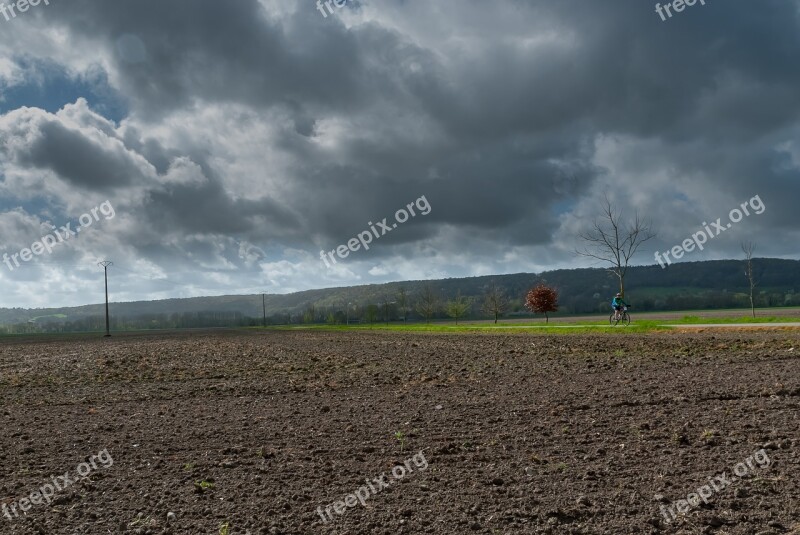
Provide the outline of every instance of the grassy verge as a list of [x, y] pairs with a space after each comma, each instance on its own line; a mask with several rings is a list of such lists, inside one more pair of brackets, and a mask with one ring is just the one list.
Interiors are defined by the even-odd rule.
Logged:
[[267, 327], [268, 329], [285, 330], [372, 331], [415, 332], [448, 333], [463, 333], [476, 332], [487, 333], [492, 332], [505, 334], [520, 331], [538, 334], [580, 334], [664, 331], [669, 328], [660, 326], [655, 322], [649, 322], [633, 323], [629, 326], [623, 326], [611, 327], [606, 320], [605, 324], [586, 324], [581, 326], [553, 323], [546, 325], [541, 323], [533, 324], [522, 324], [516, 323], [512, 325], [495, 324], [478, 325], [474, 324], [462, 325], [443, 323], [396, 325], [391, 324], [357, 325], [346, 326], [338, 325], [316, 325], [282, 326]]
[[672, 330], [668, 325], [715, 324], [739, 324], [744, 325], [778, 323], [800, 323], [797, 317], [767, 316], [751, 317], [701, 317], [688, 315], [678, 319], [636, 319], [628, 326], [610, 326], [607, 318], [599, 316], [597, 320], [585, 321], [578, 325], [572, 323], [555, 320], [547, 324], [541, 321], [521, 322], [502, 322], [470, 323], [457, 325], [452, 322], [414, 323], [408, 324], [392, 323], [388, 325], [379, 323], [368, 325], [361, 324], [348, 326], [340, 325], [313, 325], [279, 326], [267, 327], [271, 329], [286, 330], [373, 331], [420, 332], [445, 333], [492, 332], [506, 333], [519, 331], [538, 334], [554, 334], [641, 333]]

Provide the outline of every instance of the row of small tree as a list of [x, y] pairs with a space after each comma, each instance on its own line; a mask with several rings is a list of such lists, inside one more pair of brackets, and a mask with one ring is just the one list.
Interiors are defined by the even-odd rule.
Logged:
[[[443, 302], [439, 298], [431, 285], [425, 285], [414, 305], [414, 310], [428, 322], [441, 310], [443, 309], [447, 316], [454, 319], [456, 323], [467, 315], [473, 306], [473, 299], [462, 296], [459, 290], [453, 299]], [[548, 313], [558, 311], [558, 291], [544, 284], [540, 284], [526, 292], [525, 307], [532, 312], [544, 314], [549, 323]], [[484, 293], [481, 309], [483, 313], [494, 317], [495, 322], [510, 309], [510, 300], [503, 289], [492, 283]], [[397, 298], [403, 313], [407, 310], [408, 296], [403, 288]]]
[[[441, 303], [434, 289], [429, 285], [425, 285], [422, 290], [418, 299], [415, 304], [415, 311], [419, 314], [428, 322], [441, 309], [458, 323], [460, 319], [466, 316], [473, 306], [473, 299], [462, 296], [459, 289], [454, 299]], [[507, 312], [510, 306], [510, 302], [502, 289], [492, 283], [485, 293], [482, 311], [495, 317], [496, 324], [497, 318]]]

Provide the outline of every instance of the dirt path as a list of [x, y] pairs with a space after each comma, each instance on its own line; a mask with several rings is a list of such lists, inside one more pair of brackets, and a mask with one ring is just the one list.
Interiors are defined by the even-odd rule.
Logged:
[[735, 329], [739, 330], [754, 329], [763, 329], [767, 330], [774, 329], [800, 329], [800, 322], [776, 322], [772, 323], [723, 324], [692, 324], [670, 325], [659, 325], [662, 327], [667, 327], [679, 329]]

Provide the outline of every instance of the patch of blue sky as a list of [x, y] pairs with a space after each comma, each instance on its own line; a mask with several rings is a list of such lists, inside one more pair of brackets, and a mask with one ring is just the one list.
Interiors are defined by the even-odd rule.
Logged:
[[82, 97], [86, 99], [91, 109], [106, 118], [118, 123], [127, 116], [128, 110], [123, 98], [109, 85], [107, 74], [103, 69], [97, 67], [79, 75], [69, 72], [54, 62], [33, 61], [26, 58], [14, 58], [15, 63], [20, 67], [23, 73], [23, 82], [9, 87], [0, 87], [0, 115], [22, 107], [35, 107], [53, 113]]
[[0, 213], [4, 213], [21, 207], [27, 212], [33, 214], [41, 214], [50, 213], [52, 209], [51, 205], [44, 198], [28, 199], [22, 201], [18, 199], [9, 198], [5, 195], [0, 198]]
[[570, 199], [567, 199], [554, 202], [551, 207], [551, 212], [556, 215], [562, 215], [560, 214], [571, 212], [575, 208], [576, 204], [575, 200]]

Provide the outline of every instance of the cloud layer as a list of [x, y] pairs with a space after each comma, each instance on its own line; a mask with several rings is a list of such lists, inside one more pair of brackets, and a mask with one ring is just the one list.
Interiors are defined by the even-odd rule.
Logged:
[[[7, 21], [0, 18], [0, 106], [0, 248], [10, 254], [107, 199], [118, 216], [91, 229], [68, 247], [13, 273], [0, 266], [0, 281], [8, 306], [68, 305], [99, 301], [97, 259], [111, 259], [119, 269], [112, 285], [116, 300], [266, 291], [273, 292], [394, 280], [516, 272], [589, 265], [573, 255], [577, 235], [596, 214], [605, 193], [630, 214], [637, 210], [651, 218], [659, 236], [636, 262], [654, 264], [653, 251], [665, 249], [757, 194], [767, 207], [686, 260], [740, 257], [739, 241], [756, 241], [758, 255], [797, 258], [798, 212], [792, 205], [800, 195], [800, 94], [798, 1], [707, 1], [663, 22], [648, 3], [620, 0], [607, 2], [515, 0], [353, 1], [324, 19], [313, 1], [73, 0], [42, 5]], [[319, 258], [319, 251], [332, 249], [424, 194], [433, 209], [329, 269]]]

